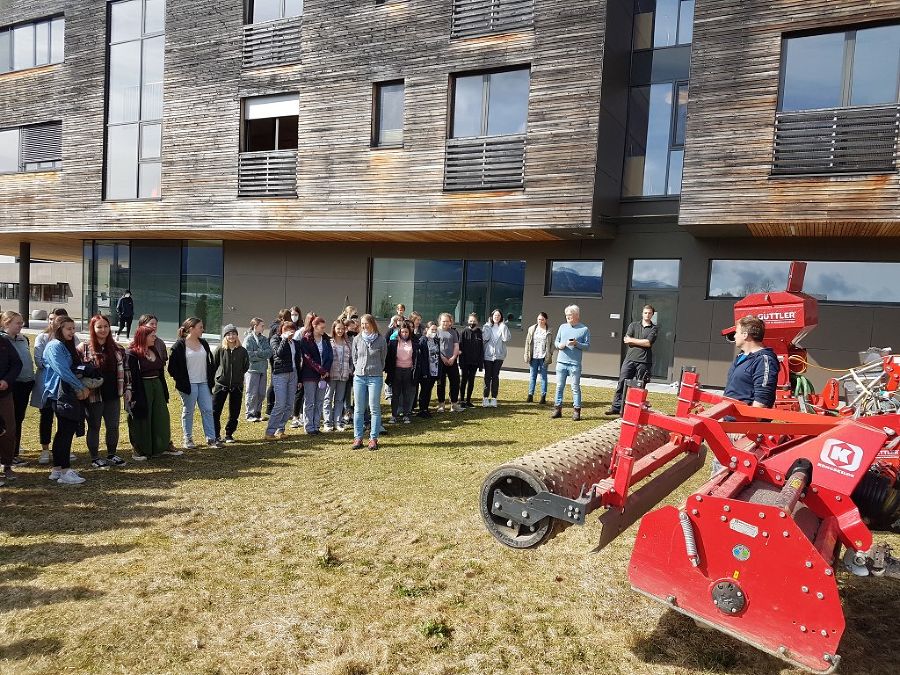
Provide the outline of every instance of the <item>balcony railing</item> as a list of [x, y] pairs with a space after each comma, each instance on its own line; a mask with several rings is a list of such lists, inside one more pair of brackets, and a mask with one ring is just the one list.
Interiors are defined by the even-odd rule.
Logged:
[[238, 197], [296, 197], [296, 150], [277, 150], [258, 152], [244, 152], [239, 155]]
[[453, 0], [451, 38], [463, 38], [518, 31], [532, 27], [534, 18], [534, 0]]
[[301, 57], [301, 35], [302, 17], [290, 17], [263, 23], [246, 25], [244, 30], [242, 54], [244, 68], [250, 68], [298, 63]]
[[446, 143], [444, 185], [445, 191], [515, 189], [524, 187], [525, 135], [517, 136], [503, 136], [448, 139]]
[[772, 175], [795, 175], [892, 172], [897, 170], [898, 131], [900, 127], [900, 106], [882, 106], [845, 108], [777, 113], [776, 118]]

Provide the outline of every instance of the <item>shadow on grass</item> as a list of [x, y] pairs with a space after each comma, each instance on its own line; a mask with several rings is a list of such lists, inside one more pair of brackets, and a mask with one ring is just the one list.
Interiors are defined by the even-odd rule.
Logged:
[[63, 644], [61, 640], [54, 638], [40, 638], [36, 639], [25, 639], [14, 642], [7, 645], [0, 645], [0, 659], [7, 660], [23, 660], [30, 657], [45, 656], [50, 656], [54, 655], [62, 650]]
[[[38, 576], [41, 568], [57, 564], [79, 563], [94, 557], [124, 553], [131, 550], [134, 546], [118, 545], [106, 545], [88, 546], [76, 543], [50, 543], [0, 546], [0, 566], [5, 581], [24, 581]], [[7, 568], [17, 566], [14, 570]]]
[[7, 586], [0, 586], [0, 614], [10, 611], [24, 609], [65, 602], [87, 600], [101, 597], [104, 593], [79, 586], [45, 590], [28, 586]]

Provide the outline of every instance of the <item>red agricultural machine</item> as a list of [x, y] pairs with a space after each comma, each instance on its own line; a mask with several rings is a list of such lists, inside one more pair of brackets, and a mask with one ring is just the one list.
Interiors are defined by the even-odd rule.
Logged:
[[[736, 318], [750, 313], [767, 314], [766, 344], [775, 350], [782, 365], [776, 408], [755, 408], [700, 389], [698, 375], [690, 368], [683, 373], [674, 416], [652, 411], [645, 390], [635, 385], [626, 394], [622, 418], [497, 467], [483, 482], [480, 509], [489, 532], [504, 545], [517, 549], [541, 546], [572, 524], [584, 525], [590, 513], [603, 509], [598, 551], [640, 519], [628, 570], [632, 588], [690, 617], [811, 672], [830, 673], [839, 665], [838, 647], [845, 625], [835, 574], [844, 547], [844, 562], [855, 574], [900, 576], [900, 567], [884, 545], [873, 546], [871, 527], [889, 526], [900, 519], [900, 493], [897, 489], [897, 468], [900, 464], [900, 414], [862, 415], [860, 410], [841, 410], [836, 396], [795, 395], [796, 382], [807, 362], [799, 341], [817, 322], [816, 299], [802, 293], [802, 276], [794, 265], [787, 291], [753, 295], [736, 304]], [[708, 449], [723, 467], [679, 507], [657, 506], [703, 467]], [[881, 372], [890, 373], [885, 360]]]

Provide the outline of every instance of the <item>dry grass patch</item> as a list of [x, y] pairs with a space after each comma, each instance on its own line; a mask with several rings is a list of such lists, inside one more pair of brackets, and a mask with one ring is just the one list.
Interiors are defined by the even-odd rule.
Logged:
[[[611, 390], [586, 388], [586, 421], [548, 420], [549, 408], [524, 404], [524, 382], [503, 382], [500, 409], [475, 409], [391, 429], [378, 453], [350, 451], [350, 434], [325, 434], [311, 438], [295, 432], [282, 444], [263, 443], [263, 425], [241, 423], [237, 445], [106, 471], [84, 470], [89, 482], [75, 488], [50, 484], [43, 469], [26, 467], [16, 487], [0, 491], [0, 515], [0, 671], [28, 673], [302, 673], [311, 675], [621, 673], [761, 673], [783, 671], [781, 663], [722, 635], [702, 630], [629, 590], [626, 574], [633, 529], [597, 556], [590, 554], [597, 527], [572, 528], [546, 547], [530, 552], [512, 552], [493, 542], [480, 521], [477, 499], [482, 478], [499, 463], [602, 422]], [[890, 581], [846, 579], [847, 624], [844, 673], [890, 672], [897, 636], [885, 622], [900, 594]], [[31, 410], [23, 445], [36, 449], [36, 417]], [[653, 404], [668, 407], [672, 398], [652, 396]], [[79, 440], [79, 468], [87, 463]], [[174, 427], [180, 404], [172, 401]]]

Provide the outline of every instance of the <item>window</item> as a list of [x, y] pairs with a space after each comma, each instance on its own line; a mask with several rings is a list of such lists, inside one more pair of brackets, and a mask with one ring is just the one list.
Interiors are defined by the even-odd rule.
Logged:
[[22, 24], [8, 28], [0, 29], [0, 73], [23, 70], [45, 65], [62, 62], [64, 54], [64, 31], [65, 21], [63, 16], [40, 21]]
[[891, 25], [841, 32], [784, 39], [780, 111], [790, 111], [897, 103], [898, 98], [898, 81], [900, 74], [900, 25]]
[[455, 77], [453, 85], [453, 119], [451, 136], [455, 138], [484, 136], [525, 134], [526, 128], [530, 74], [528, 68]]
[[656, 289], [665, 290], [679, 289], [680, 260], [674, 259], [634, 259], [632, 263], [632, 270], [630, 286], [630, 290], [652, 290]]
[[688, 84], [683, 82], [672, 83], [665, 82], [631, 89], [626, 154], [623, 179], [623, 197], [663, 196], [680, 194], [681, 188], [688, 92]]
[[375, 100], [373, 120], [374, 124], [373, 133], [373, 147], [399, 146], [403, 144], [404, 99], [405, 94], [403, 81], [379, 83], [375, 85]]
[[[804, 291], [823, 302], [890, 304], [900, 303], [900, 263], [809, 261], [805, 276]], [[790, 265], [790, 261], [742, 260], [711, 260], [708, 298], [740, 298], [752, 293], [782, 290], [786, 286]]]
[[298, 146], [298, 127], [299, 101], [297, 93], [249, 98], [244, 100], [244, 151], [251, 152], [292, 149], [296, 150]]
[[[29, 299], [34, 302], [57, 303], [66, 303], [73, 295], [69, 284], [65, 282], [60, 282], [53, 284], [30, 284], [29, 289]], [[0, 285], [0, 299], [9, 300], [18, 300], [20, 284], [5, 282]]]
[[165, 0], [122, 0], [109, 4], [109, 22], [110, 30], [108, 90], [107, 94], [106, 199], [158, 199], [161, 195], [161, 123], [163, 110], [164, 32]]
[[62, 164], [62, 126], [60, 121], [0, 131], [0, 173], [30, 172], [61, 169]]
[[397, 259], [376, 258], [373, 263], [371, 310], [378, 319], [393, 316], [396, 303], [404, 303], [409, 311], [418, 311], [425, 321], [436, 320], [441, 312], [450, 312], [458, 323], [470, 312], [476, 312], [483, 323], [486, 319], [487, 313], [496, 307], [502, 310], [512, 327], [521, 327], [522, 302], [524, 287], [525, 262], [517, 260], [449, 260]]
[[249, 22], [254, 24], [286, 18], [292, 17], [301, 16], [303, 12], [303, 0], [250, 0]]
[[218, 336], [222, 325], [223, 297], [223, 253], [222, 242], [217, 240], [190, 240], [183, 242], [181, 259], [182, 263], [181, 278], [181, 316], [185, 318], [195, 316], [203, 320], [206, 334]]
[[603, 265], [603, 260], [550, 260], [548, 264], [548, 269], [545, 295], [558, 296], [573, 296], [578, 297], [589, 296], [602, 297]]
[[633, 42], [633, 50], [650, 49], [688, 44], [692, 43], [692, 34], [695, 0], [635, 0]]

